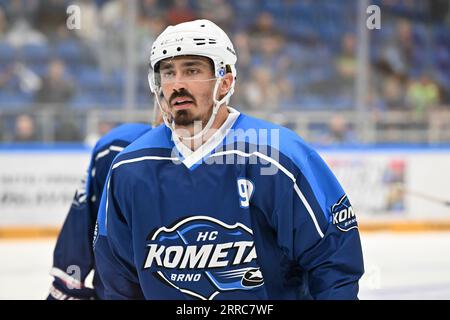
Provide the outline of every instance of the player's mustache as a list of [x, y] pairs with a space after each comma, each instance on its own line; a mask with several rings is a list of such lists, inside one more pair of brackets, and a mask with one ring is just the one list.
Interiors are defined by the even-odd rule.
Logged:
[[194, 104], [196, 103], [195, 99], [189, 92], [184, 89], [179, 89], [181, 90], [174, 90], [174, 91], [170, 97], [169, 100], [169, 104], [172, 105], [173, 100], [177, 98], [188, 98], [194, 102]]

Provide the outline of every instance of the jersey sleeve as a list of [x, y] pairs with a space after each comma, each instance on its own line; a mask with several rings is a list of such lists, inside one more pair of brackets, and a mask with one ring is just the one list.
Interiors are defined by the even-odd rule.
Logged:
[[53, 266], [50, 273], [54, 278], [47, 300], [84, 299], [89, 299], [96, 298], [96, 294], [93, 289], [85, 287], [84, 283], [86, 278], [94, 267], [94, 260], [92, 248], [92, 243], [95, 221], [95, 215], [93, 215], [93, 205], [90, 200], [92, 189], [92, 181], [89, 177], [91, 169], [92, 160], [86, 177], [76, 192], [67, 216], [58, 237], [53, 255]]
[[77, 191], [65, 221], [58, 237], [54, 253], [54, 262], [51, 274], [55, 277], [48, 299], [70, 299], [103, 298], [103, 285], [95, 271], [93, 279], [94, 290], [84, 287], [86, 276], [93, 270], [97, 271], [93, 252], [92, 241], [94, 237], [94, 230], [100, 201], [111, 164], [117, 154], [133, 141], [152, 129], [147, 124], [129, 123], [117, 127], [113, 129], [98, 141], [93, 149], [85, 181]]
[[123, 209], [126, 204], [124, 201], [126, 189], [122, 187], [117, 188], [114, 180], [115, 176], [113, 171], [111, 171], [107, 185], [103, 192], [98, 215], [98, 235], [94, 242], [94, 251], [97, 269], [105, 288], [105, 299], [143, 299], [144, 297], [140, 287], [136, 269], [133, 262], [134, 258], [133, 256], [132, 237], [129, 219], [123, 213]]
[[278, 232], [279, 243], [288, 255], [292, 261], [296, 262], [302, 271], [307, 274], [309, 292], [313, 299], [357, 299], [358, 291], [358, 282], [364, 272], [362, 252], [356, 218], [348, 199], [338, 181], [325, 163], [315, 151], [311, 150], [291, 185], [287, 186], [275, 211], [275, 221]]

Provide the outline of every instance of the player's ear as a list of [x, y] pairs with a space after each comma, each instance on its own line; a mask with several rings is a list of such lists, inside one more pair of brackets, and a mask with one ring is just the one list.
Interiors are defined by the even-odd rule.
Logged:
[[233, 81], [234, 81], [233, 76], [231, 73], [226, 73], [223, 77], [221, 82], [219, 90], [219, 94], [221, 97], [225, 96], [230, 89]]

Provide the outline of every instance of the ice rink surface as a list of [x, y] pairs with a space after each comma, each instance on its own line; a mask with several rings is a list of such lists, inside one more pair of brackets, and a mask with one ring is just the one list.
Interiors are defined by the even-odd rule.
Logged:
[[[450, 299], [450, 232], [440, 232], [438, 233], [362, 233], [362, 243], [364, 252], [366, 272], [360, 284], [360, 299]], [[48, 275], [52, 261], [52, 252], [54, 245], [54, 240], [0, 240], [0, 299], [44, 299], [47, 294], [52, 278]]]

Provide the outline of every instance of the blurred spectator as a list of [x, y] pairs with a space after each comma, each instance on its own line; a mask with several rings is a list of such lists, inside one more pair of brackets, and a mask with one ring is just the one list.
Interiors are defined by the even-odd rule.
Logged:
[[5, 9], [6, 15], [10, 24], [14, 24], [17, 20], [27, 20], [30, 24], [34, 24], [36, 16], [36, 11], [39, 5], [39, 0], [10, 0], [5, 2]]
[[196, 19], [196, 14], [191, 8], [187, 0], [174, 0], [173, 6], [167, 11], [167, 13], [166, 18], [170, 26], [171, 25], [175, 25], [184, 22], [190, 21]]
[[57, 118], [57, 122], [55, 126], [56, 127], [55, 134], [55, 141], [64, 142], [76, 142], [84, 140], [76, 123], [75, 123], [73, 118], [70, 114], [66, 114], [63, 118]]
[[37, 108], [55, 111], [54, 117], [55, 139], [57, 141], [80, 141], [82, 138], [78, 126], [75, 122], [74, 116], [70, 114], [66, 108], [66, 105], [70, 100], [74, 94], [74, 87], [73, 83], [64, 77], [65, 70], [65, 66], [63, 61], [56, 59], [51, 61], [48, 67], [48, 74], [43, 78], [41, 87], [37, 92], [35, 96], [35, 101], [38, 103]]
[[149, 19], [157, 18], [161, 18], [165, 13], [166, 9], [163, 5], [161, 1], [155, 0], [143, 0], [139, 2], [139, 13], [140, 15]]
[[66, 30], [66, 23], [67, 15], [66, 10], [68, 5], [66, 1], [54, 0], [40, 0], [36, 15], [36, 27], [42, 32], [46, 34], [51, 38], [54, 38], [57, 34], [62, 25]]
[[430, 12], [432, 21], [443, 21], [450, 18], [450, 2], [447, 0], [431, 0], [429, 1], [430, 5]]
[[198, 8], [199, 16], [203, 19], [207, 19], [213, 21], [217, 24], [227, 33], [231, 31], [232, 25], [235, 21], [233, 11], [231, 7], [227, 1], [223, 0], [202, 0], [198, 2]]
[[7, 29], [8, 26], [6, 17], [3, 9], [0, 6], [0, 40], [3, 40], [6, 35]]
[[136, 46], [137, 44], [136, 52], [138, 56], [138, 70], [147, 72], [148, 70], [149, 52], [151, 52], [151, 47], [156, 38], [163, 30], [167, 24], [163, 17], [159, 17], [149, 18], [141, 14], [138, 18], [136, 31]]
[[15, 21], [13, 25], [6, 35], [6, 41], [11, 45], [17, 48], [24, 47], [22, 46], [34, 44], [35, 45], [46, 44], [47, 40], [46, 36], [40, 32], [32, 28], [29, 22], [23, 19], [20, 19]]
[[335, 61], [336, 67], [338, 74], [337, 80], [342, 91], [352, 92], [355, 84], [356, 72], [356, 50], [355, 46], [356, 40], [354, 34], [345, 34], [342, 40], [341, 47], [341, 52], [337, 57]]
[[437, 107], [439, 103], [439, 89], [436, 83], [435, 83], [424, 73], [419, 80], [411, 80], [408, 87], [406, 94], [407, 102], [409, 107], [413, 109], [418, 116], [422, 116], [429, 112], [433, 108]]
[[[257, 52], [264, 50], [264, 46], [266, 43], [263, 44], [262, 41], [265, 39], [281, 38], [282, 34], [275, 26], [273, 15], [269, 12], [261, 12], [257, 18], [256, 22], [250, 27], [248, 31], [251, 41], [250, 43], [252, 51]], [[272, 48], [268, 49], [271, 50]]]
[[16, 142], [29, 142], [38, 140], [38, 136], [36, 132], [35, 124], [34, 119], [30, 116], [26, 114], [22, 114], [17, 117], [15, 123], [14, 135], [13, 140]]
[[266, 11], [265, 12], [261, 12], [258, 16], [255, 23], [248, 30], [251, 35], [257, 38], [261, 37], [270, 36], [275, 36], [281, 33], [280, 32], [275, 26], [275, 23], [273, 15], [270, 12]]
[[7, 84], [13, 77], [14, 73], [14, 67], [11, 65], [9, 65], [1, 69], [0, 70], [0, 89], [3, 89]]
[[383, 113], [384, 112], [386, 107], [377, 89], [372, 86], [369, 84], [368, 92], [367, 95], [366, 99], [366, 103], [371, 112], [371, 116], [373, 120], [376, 120], [381, 118]]
[[19, 82], [19, 86], [22, 92], [27, 93], [34, 93], [41, 88], [42, 82], [38, 75], [37, 75], [29, 68], [25, 65], [21, 63], [16, 63], [14, 66], [14, 71], [17, 78]]
[[239, 72], [238, 77], [240, 79], [244, 78], [249, 74], [251, 67], [251, 59], [250, 44], [250, 40], [248, 34], [244, 32], [239, 32], [234, 35], [233, 40], [236, 50], [239, 54], [238, 63], [238, 68]]
[[63, 61], [57, 59], [52, 61], [51, 61], [48, 67], [48, 74], [43, 78], [41, 88], [37, 92], [35, 97], [35, 101], [40, 104], [42, 104], [41, 107], [48, 108], [55, 108], [54, 104], [63, 104], [68, 102], [72, 97], [74, 93], [74, 87], [73, 83], [68, 80], [64, 77], [65, 69], [65, 65]]
[[[147, 106], [149, 93], [145, 80], [148, 67], [149, 46], [166, 26], [199, 17], [210, 19], [226, 30], [235, 32], [233, 40], [238, 56], [238, 84], [231, 103], [251, 110], [308, 109], [326, 109], [331, 110], [351, 108], [353, 91], [356, 78], [356, 40], [354, 36], [357, 0], [348, 1], [344, 7], [339, 0], [329, 0], [316, 6], [313, 0], [304, 1], [288, 0], [277, 1], [177, 0], [139, 0], [135, 32], [138, 69], [137, 100], [140, 105]], [[33, 92], [35, 101], [47, 106], [68, 102], [74, 93], [72, 82], [64, 77], [64, 66], [49, 67], [49, 75], [44, 78], [40, 89], [40, 78], [46, 73], [45, 64], [52, 53], [58, 53], [75, 79], [88, 79], [89, 85], [84, 84], [72, 107], [105, 106], [115, 99], [104, 92], [121, 92], [124, 80], [127, 15], [128, 2], [124, 0], [77, 0], [73, 1], [49, 0], [0, 0], [0, 103], [8, 108], [26, 104]], [[379, 122], [391, 123], [384, 110], [414, 110], [421, 116], [439, 104], [446, 108], [450, 101], [450, 83], [449, 76], [450, 56], [448, 0], [379, 0], [383, 13], [382, 29], [370, 33], [370, 55], [374, 67], [369, 70], [369, 93], [366, 99]], [[73, 3], [81, 7], [81, 30], [66, 29], [67, 6]], [[424, 69], [433, 79], [411, 79], [422, 74]], [[14, 118], [4, 122], [9, 128], [15, 126]], [[78, 134], [78, 126], [73, 124], [73, 137]], [[88, 54], [93, 51], [98, 59], [92, 59]], [[11, 140], [13, 129], [5, 133]], [[72, 138], [59, 134], [60, 139]]]
[[355, 134], [349, 125], [348, 121], [341, 115], [337, 114], [332, 117], [329, 122], [328, 129], [328, 135], [326, 141], [327, 144], [353, 143], [356, 142], [356, 136]]
[[295, 91], [294, 86], [291, 81], [287, 78], [286, 77], [282, 77], [276, 82], [278, 82], [279, 96], [278, 106], [285, 109], [291, 109], [296, 108], [298, 107], [298, 103], [296, 101]]
[[396, 74], [403, 75], [407, 74], [411, 69], [413, 62], [413, 56], [414, 46], [411, 23], [406, 20], [400, 20], [396, 26], [396, 33], [394, 37], [388, 39], [388, 43], [384, 45], [382, 57], [382, 60], [386, 62], [392, 72]]
[[[87, 64], [91, 64], [93, 69], [103, 65], [103, 60], [108, 59], [103, 56], [105, 54], [102, 41], [104, 35], [100, 25], [101, 23], [99, 9], [93, 0], [78, 0], [73, 2], [73, 4], [79, 7], [81, 12], [80, 19], [80, 29], [69, 30], [66, 25], [60, 26], [56, 33], [56, 37], [63, 51], [67, 50], [69, 57], [65, 58], [65, 60], [70, 60], [72, 64], [76, 64], [79, 61]], [[115, 54], [113, 53], [105, 52], [108, 54]], [[76, 46], [80, 47], [77, 50]], [[75, 50], [75, 54], [72, 50]]]
[[382, 87], [382, 94], [385, 105], [385, 109], [389, 111], [396, 110], [405, 110], [405, 93], [403, 84], [399, 77], [395, 76], [390, 76], [385, 78]]
[[236, 87], [235, 92], [231, 99], [231, 104], [234, 105], [242, 110], [250, 108], [249, 104], [247, 100], [246, 94], [245, 83], [250, 80], [252, 67], [251, 62], [251, 56], [250, 49], [249, 38], [247, 34], [243, 32], [239, 32], [234, 35], [232, 40], [239, 55], [237, 68], [238, 72], [237, 77], [237, 83]]
[[72, 3], [79, 7], [81, 12], [80, 21], [81, 29], [75, 29], [74, 32], [84, 41], [89, 44], [97, 42], [100, 36], [99, 19], [99, 14], [98, 9], [95, 3], [90, 0], [79, 0]]
[[258, 52], [253, 54], [253, 64], [262, 64], [273, 69], [273, 71], [278, 73], [283, 70], [278, 69], [281, 60], [285, 57], [282, 55], [282, 51], [284, 39], [282, 35], [278, 34], [279, 35], [268, 36], [264, 36], [260, 38], [259, 44], [260, 48]]
[[261, 111], [270, 111], [277, 110], [279, 106], [279, 88], [272, 75], [272, 71], [261, 66], [253, 69], [252, 72], [252, 77], [248, 83], [240, 84], [245, 86], [240, 90], [244, 94], [245, 106], [246, 107], [252, 110]]
[[285, 41], [283, 34], [275, 27], [274, 18], [269, 12], [262, 12], [258, 17], [255, 24], [250, 28], [249, 33], [252, 67], [263, 66], [271, 70], [272, 79], [275, 79], [286, 76], [287, 68], [290, 64], [290, 58], [283, 54], [284, 43]]
[[86, 136], [85, 141], [84, 139], [85, 143], [86, 144], [93, 147], [98, 140], [116, 126], [118, 124], [110, 121], [100, 121], [98, 124], [97, 130], [94, 132], [92, 132]]
[[106, 3], [101, 9], [100, 13], [102, 38], [100, 40], [100, 44], [98, 54], [98, 61], [101, 68], [104, 73], [108, 73], [119, 70], [123, 70], [125, 55], [125, 35], [124, 30], [126, 30], [126, 25], [127, 9], [125, 0], [113, 0]]

